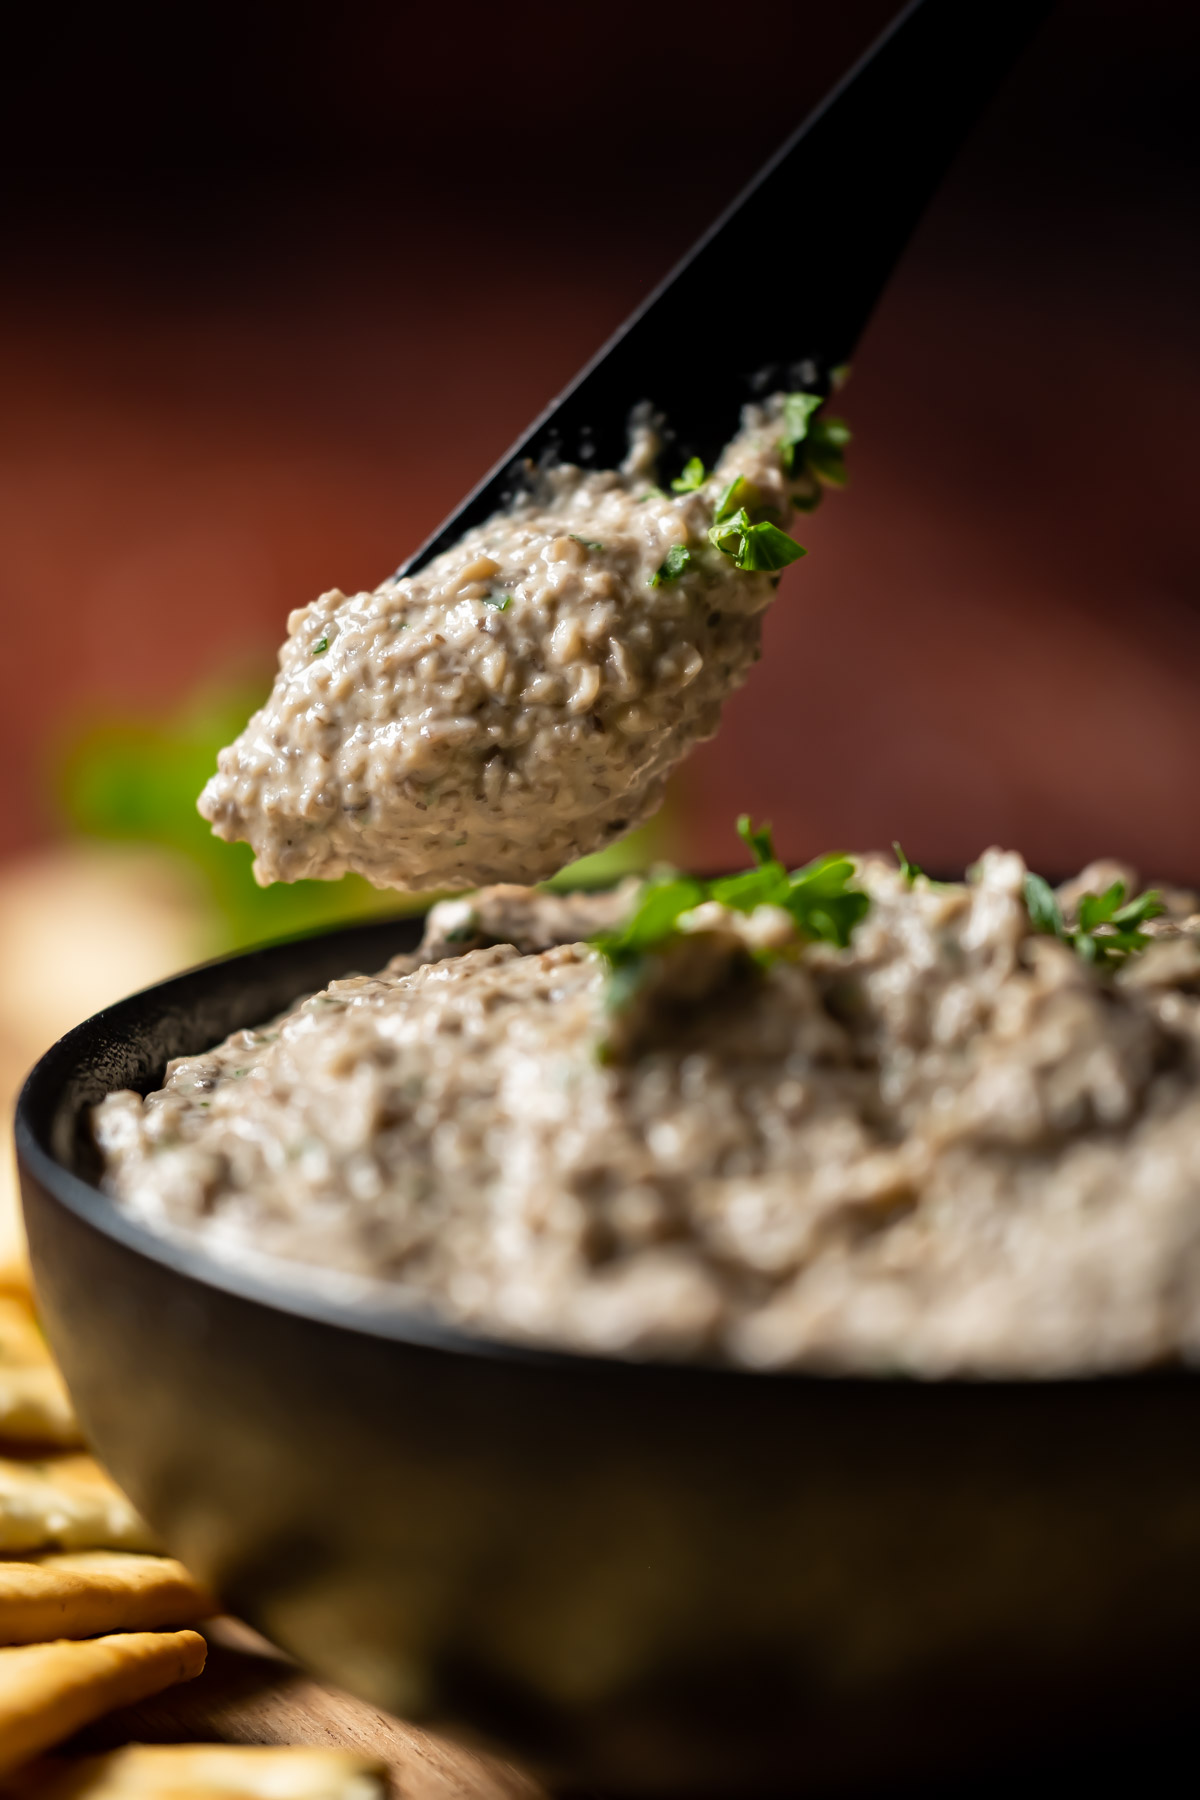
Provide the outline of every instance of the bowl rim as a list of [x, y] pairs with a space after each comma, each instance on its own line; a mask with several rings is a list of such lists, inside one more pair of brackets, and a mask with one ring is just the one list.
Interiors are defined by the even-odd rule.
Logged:
[[334, 1286], [359, 1289], [359, 1297], [330, 1292], [318, 1266], [238, 1249], [236, 1261], [182, 1235], [159, 1231], [122, 1213], [107, 1193], [63, 1162], [48, 1145], [38, 1122], [53, 1120], [66, 1082], [85, 1048], [148, 1002], [203, 993], [206, 981], [253, 961], [269, 962], [314, 941], [351, 948], [358, 940], [422, 922], [423, 914], [403, 913], [282, 936], [194, 965], [110, 1004], [66, 1032], [38, 1058], [22, 1084], [13, 1119], [17, 1166], [82, 1223], [140, 1257], [202, 1286], [284, 1315], [387, 1342], [463, 1357], [523, 1364], [544, 1370], [629, 1379], [644, 1371], [682, 1381], [752, 1384], [760, 1391], [763, 1381], [845, 1392], [901, 1391], [913, 1394], [1109, 1389], [1194, 1383], [1196, 1372], [1183, 1363], [1036, 1376], [969, 1374], [938, 1376], [787, 1367], [756, 1369], [709, 1359], [618, 1355], [495, 1337], [453, 1324], [385, 1278], [334, 1277]]

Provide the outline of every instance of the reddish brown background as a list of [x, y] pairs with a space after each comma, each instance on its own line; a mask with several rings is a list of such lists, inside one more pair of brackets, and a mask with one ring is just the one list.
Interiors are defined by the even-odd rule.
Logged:
[[[0, 854], [34, 844], [55, 829], [45, 773], [56, 743], [94, 712], [166, 708], [211, 673], [267, 665], [287, 610], [326, 586], [372, 584], [415, 544], [667, 266], [893, 9], [875, 0], [767, 0], [744, 17], [709, 3], [423, 7], [296, 4], [128, 9], [62, 5], [7, 58], [0, 142], [9, 174], [0, 334], [0, 594], [8, 663], [0, 741], [7, 782]], [[680, 784], [683, 852], [719, 863], [737, 810], [772, 815], [789, 855], [902, 839], [920, 860], [947, 868], [1000, 839], [1056, 870], [1111, 848], [1165, 875], [1200, 874], [1200, 602], [1195, 501], [1200, 381], [1195, 339], [1196, 8], [1163, 0], [1064, 0], [937, 201], [862, 347], [843, 408], [856, 430], [851, 483], [807, 527], [812, 556], [786, 577], [762, 666]], [[778, 279], [790, 253], [764, 244], [747, 257], [747, 281]], [[803, 194], [780, 245], [804, 229]], [[811, 245], [818, 268], [839, 247]]]

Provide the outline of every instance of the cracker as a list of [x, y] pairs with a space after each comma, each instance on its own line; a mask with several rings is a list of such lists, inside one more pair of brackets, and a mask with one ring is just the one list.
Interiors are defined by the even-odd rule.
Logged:
[[66, 1387], [51, 1357], [28, 1302], [14, 1294], [0, 1294], [0, 1439], [58, 1446], [77, 1446], [82, 1440]]
[[68, 1454], [36, 1461], [19, 1461], [0, 1457], [0, 1554], [49, 1549], [92, 1549], [155, 1550], [159, 1548], [147, 1526], [115, 1484], [90, 1456]]
[[255, 1747], [224, 1745], [132, 1746], [63, 1766], [58, 1774], [31, 1772], [35, 1786], [19, 1785], [14, 1791], [37, 1795], [39, 1800], [184, 1800], [381, 1800], [386, 1791], [384, 1765], [342, 1750], [319, 1748]]
[[0, 1774], [8, 1772], [113, 1709], [134, 1704], [175, 1683], [198, 1675], [203, 1668], [208, 1646], [197, 1631], [167, 1633], [139, 1632], [0, 1649]]
[[0, 1645], [31, 1644], [58, 1638], [83, 1638], [119, 1631], [150, 1631], [189, 1625], [216, 1612], [215, 1602], [178, 1561], [164, 1557], [98, 1550], [63, 1554], [45, 1554], [28, 1561], [0, 1561]]
[[0, 1233], [0, 1294], [16, 1296], [23, 1299], [29, 1304], [32, 1300], [32, 1277], [27, 1260], [16, 1245], [3, 1244], [4, 1233]]

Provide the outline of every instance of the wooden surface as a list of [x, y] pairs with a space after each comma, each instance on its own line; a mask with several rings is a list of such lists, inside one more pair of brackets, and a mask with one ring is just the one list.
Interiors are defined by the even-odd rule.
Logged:
[[211, 1648], [204, 1674], [140, 1705], [110, 1714], [62, 1748], [72, 1754], [109, 1749], [128, 1742], [214, 1742], [335, 1746], [383, 1759], [390, 1769], [393, 1800], [545, 1800], [545, 1789], [515, 1767], [404, 1722], [346, 1694], [317, 1683], [255, 1633], [232, 1619], [220, 1618], [202, 1627]]

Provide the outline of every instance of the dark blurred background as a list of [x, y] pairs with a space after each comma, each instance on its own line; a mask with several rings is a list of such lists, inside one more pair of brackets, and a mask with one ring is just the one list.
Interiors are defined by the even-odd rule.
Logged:
[[[79, 953], [60, 983], [59, 1013], [204, 950], [376, 903], [362, 887], [257, 896], [240, 852], [210, 842], [190, 806], [217, 742], [267, 682], [287, 611], [327, 587], [372, 585], [421, 539], [675, 258], [893, 13], [892, 0], [764, 0], [744, 16], [724, 2], [488, 5], [209, 3], [165, 8], [63, 4], [26, 19], [0, 60], [5, 274], [0, 306], [0, 578], [9, 674], [0, 721], [7, 801], [0, 813], [0, 931], [7, 965], [37, 972], [15, 998], [0, 993], [0, 1037], [48, 1031], [43, 970], [68, 935]], [[1013, 843], [1049, 872], [1117, 851], [1151, 874], [1200, 877], [1200, 643], [1196, 180], [1200, 11], [1190, 0], [1063, 0], [936, 199], [862, 346], [841, 408], [854, 428], [850, 487], [804, 524], [812, 555], [785, 577], [761, 668], [676, 784], [655, 844], [701, 864], [724, 862], [739, 809], [770, 817], [789, 857], [901, 840], [926, 866], [959, 868], [989, 842]], [[797, 193], [784, 255], [831, 265], [838, 243], [803, 243], [805, 195]], [[746, 282], [789, 278], [774, 245], [747, 250]]]

